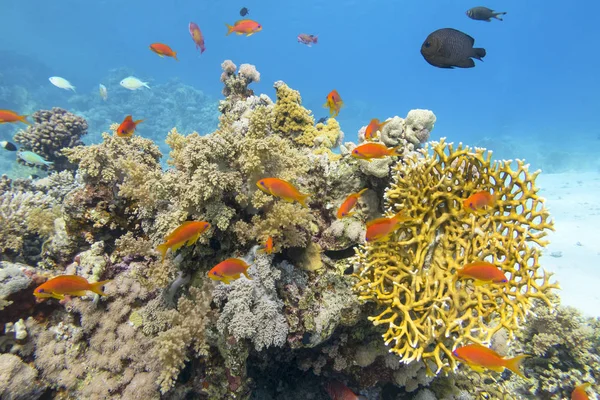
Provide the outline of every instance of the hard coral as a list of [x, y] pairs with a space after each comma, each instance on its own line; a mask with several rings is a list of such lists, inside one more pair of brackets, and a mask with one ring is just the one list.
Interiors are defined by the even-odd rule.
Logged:
[[70, 164], [61, 152], [62, 149], [71, 148], [82, 145], [81, 137], [87, 133], [88, 125], [85, 119], [60, 108], [54, 108], [51, 110], [43, 110], [35, 112], [32, 116], [34, 123], [25, 130], [21, 130], [15, 135], [14, 140], [21, 145], [23, 150], [28, 150], [36, 153], [46, 160], [54, 162], [54, 169], [59, 170], [70, 169], [74, 169], [74, 165]]
[[[414, 154], [407, 157], [404, 163], [396, 165], [394, 182], [385, 194], [388, 211], [393, 214], [403, 209], [411, 219], [395, 233], [389, 241], [369, 243], [360, 248], [354, 260], [361, 265], [355, 290], [362, 300], [372, 300], [384, 309], [381, 313], [370, 318], [375, 325], [387, 324], [389, 328], [383, 337], [386, 344], [407, 363], [422, 358], [428, 365], [435, 364], [437, 371], [455, 369], [456, 363], [450, 352], [461, 344], [489, 342], [493, 334], [503, 328], [514, 335], [529, 310], [531, 299], [540, 299], [550, 306], [549, 290], [559, 286], [549, 282], [550, 274], [541, 271], [539, 263], [540, 247], [547, 245], [543, 238], [552, 227], [549, 215], [538, 195], [535, 180], [539, 172], [530, 173], [522, 161], [517, 161], [516, 170], [512, 170], [510, 162], [491, 162], [491, 153], [485, 154], [484, 149], [455, 148], [443, 141], [432, 144], [432, 155], [423, 150], [424, 157]], [[473, 286], [465, 281], [453, 282], [457, 269], [470, 262], [484, 259], [501, 267], [507, 274], [508, 283], [504, 286], [491, 285]], [[488, 189], [498, 196], [497, 206], [486, 215], [477, 215], [465, 212], [461, 202], [473, 193]]]

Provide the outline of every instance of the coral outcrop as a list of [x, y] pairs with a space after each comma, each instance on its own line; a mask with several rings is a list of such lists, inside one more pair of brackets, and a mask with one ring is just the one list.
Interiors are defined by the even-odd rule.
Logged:
[[82, 145], [81, 137], [87, 134], [88, 125], [85, 119], [63, 109], [54, 107], [52, 110], [41, 110], [34, 113], [31, 117], [35, 123], [25, 130], [21, 130], [14, 136], [14, 140], [21, 145], [21, 150], [26, 150], [31, 151], [39, 155], [47, 161], [53, 162], [53, 168], [58, 171], [76, 168], [73, 164], [69, 163], [65, 156], [62, 154], [61, 150]]
[[[431, 145], [431, 153], [412, 154], [394, 168], [394, 181], [385, 194], [387, 210], [392, 214], [402, 210], [411, 218], [388, 241], [371, 243], [361, 246], [355, 259], [360, 265], [356, 290], [362, 300], [373, 301], [381, 307], [381, 312], [369, 318], [376, 324], [389, 327], [383, 337], [386, 344], [407, 363], [422, 359], [435, 371], [455, 369], [457, 364], [451, 352], [458, 346], [470, 343], [488, 343], [497, 331], [504, 328], [513, 336], [519, 329], [534, 299], [539, 299], [552, 306], [548, 291], [559, 286], [550, 282], [550, 274], [542, 271], [539, 263], [540, 247], [546, 244], [543, 238], [553, 226], [535, 185], [535, 179], [539, 172], [530, 173], [522, 161], [517, 161], [516, 170], [507, 162], [492, 162], [490, 153], [461, 146], [455, 147], [442, 141]], [[507, 273], [508, 284], [502, 286], [494, 285], [475, 286], [463, 280], [456, 283], [454, 279], [456, 271], [466, 264], [478, 260], [486, 260], [499, 266]], [[498, 199], [496, 207], [484, 215], [469, 213], [463, 209], [462, 201], [475, 192], [486, 190], [495, 193]]]

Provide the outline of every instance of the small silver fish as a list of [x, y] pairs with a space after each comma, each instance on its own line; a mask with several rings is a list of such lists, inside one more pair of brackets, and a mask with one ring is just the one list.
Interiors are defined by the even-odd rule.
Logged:
[[466, 15], [470, 18], [474, 20], [484, 21], [491, 22], [491, 19], [494, 18], [503, 21], [503, 20], [500, 16], [507, 14], [507, 12], [496, 12], [486, 7], [478, 6], [479, 7], [474, 7], [466, 11]]
[[107, 88], [102, 84], [99, 84], [99, 93], [101, 98], [105, 101], [107, 100], [108, 96]]
[[29, 151], [23, 151], [18, 153], [18, 157], [26, 162], [30, 164], [41, 166], [50, 166], [54, 163], [49, 161], [48, 161], [43, 158], [39, 155], [33, 152]]

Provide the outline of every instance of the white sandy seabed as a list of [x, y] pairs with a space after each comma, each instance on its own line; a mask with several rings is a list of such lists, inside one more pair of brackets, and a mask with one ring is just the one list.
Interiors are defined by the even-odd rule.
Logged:
[[572, 173], [546, 174], [542, 172], [536, 180], [540, 196], [546, 199], [546, 205], [554, 222], [555, 232], [550, 232], [547, 238], [550, 242], [544, 251], [540, 261], [543, 268], [556, 274], [552, 277], [559, 281], [560, 287], [561, 304], [575, 307], [588, 316], [600, 317], [600, 173]]

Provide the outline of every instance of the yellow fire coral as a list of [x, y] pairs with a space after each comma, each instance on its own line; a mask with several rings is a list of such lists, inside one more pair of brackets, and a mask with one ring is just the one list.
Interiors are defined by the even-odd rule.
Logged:
[[[435, 363], [436, 371], [455, 369], [457, 363], [450, 352], [458, 346], [472, 342], [486, 344], [495, 332], [504, 328], [513, 335], [529, 310], [531, 300], [537, 298], [553, 306], [547, 294], [559, 285], [548, 282], [551, 275], [541, 270], [539, 264], [540, 248], [548, 244], [543, 238], [553, 226], [534, 182], [539, 172], [530, 173], [522, 161], [516, 161], [516, 169], [511, 169], [511, 162], [491, 162], [491, 152], [459, 146], [455, 148], [443, 141], [432, 144], [432, 152], [422, 151], [424, 156], [414, 153], [395, 166], [395, 178], [385, 195], [389, 214], [405, 210], [412, 218], [387, 241], [366, 244], [357, 251], [356, 260], [360, 266], [355, 289], [361, 299], [377, 302], [383, 309], [381, 313], [370, 318], [375, 325], [388, 324], [388, 330], [383, 336], [386, 344], [407, 363], [413, 360], [423, 359], [430, 369]], [[506, 272], [508, 282], [505, 286], [495, 285], [474, 286], [470, 281], [453, 282], [456, 271], [469, 262], [483, 259], [499, 266]], [[474, 193], [483, 190], [497, 193], [497, 206], [485, 216], [468, 213], [462, 209], [462, 201]]]

